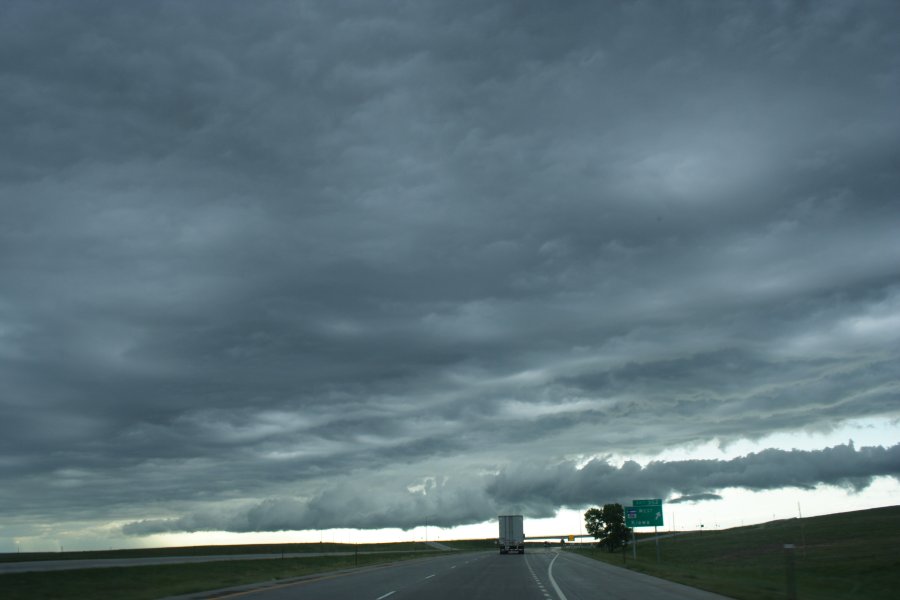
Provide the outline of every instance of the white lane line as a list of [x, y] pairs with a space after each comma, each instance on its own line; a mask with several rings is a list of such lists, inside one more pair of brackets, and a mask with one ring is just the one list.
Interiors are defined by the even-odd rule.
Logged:
[[425, 577], [424, 579], [429, 579], [436, 576], [434, 575], [436, 574], [432, 574], [430, 575]]
[[561, 590], [553, 577], [552, 571], [553, 565], [558, 558], [560, 554], [558, 552], [555, 557], [551, 560], [548, 569], [548, 577], [559, 599], [560, 600], [567, 600], [567, 598]]
[[451, 569], [455, 569], [457, 566], [458, 565], [455, 565], [451, 566]]
[[395, 592], [396, 591], [391, 591], [377, 598], [376, 600], [382, 600], [394, 594]]

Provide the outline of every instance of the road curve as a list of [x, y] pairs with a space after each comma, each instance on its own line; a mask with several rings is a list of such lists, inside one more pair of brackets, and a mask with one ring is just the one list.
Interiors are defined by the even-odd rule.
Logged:
[[540, 549], [523, 555], [505, 555], [486, 553], [457, 554], [316, 576], [249, 589], [225, 590], [178, 597], [178, 600], [198, 599], [215, 600], [235, 599], [258, 600], [409, 600], [425, 598], [432, 600], [498, 600], [506, 598], [518, 600], [723, 600], [721, 596], [612, 566], [574, 554], [553, 549]]
[[[639, 573], [591, 559], [576, 553], [562, 552], [553, 563], [551, 576], [558, 582], [560, 595], [555, 596], [559, 600], [585, 600], [592, 599], [615, 600], [723, 600], [723, 596], [662, 579]], [[537, 555], [535, 568], [552, 561], [545, 556]]]

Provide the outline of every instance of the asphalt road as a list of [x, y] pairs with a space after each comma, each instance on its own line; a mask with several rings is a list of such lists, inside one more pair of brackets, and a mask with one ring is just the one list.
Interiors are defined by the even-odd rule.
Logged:
[[250, 600], [404, 600], [427, 598], [431, 600], [499, 600], [507, 598], [518, 600], [712, 600], [724, 597], [601, 563], [572, 553], [548, 549], [529, 552], [524, 555], [502, 555], [495, 553], [456, 554], [308, 578], [292, 582], [273, 584], [263, 588], [226, 591], [185, 596], [179, 599], [197, 598], [214, 599], [239, 598]]

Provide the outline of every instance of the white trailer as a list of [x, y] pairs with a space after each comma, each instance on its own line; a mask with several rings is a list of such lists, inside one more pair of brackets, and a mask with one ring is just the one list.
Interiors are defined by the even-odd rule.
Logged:
[[500, 553], [505, 554], [516, 552], [523, 555], [525, 551], [524, 544], [523, 515], [503, 515], [498, 516], [499, 526], [499, 535], [498, 544]]

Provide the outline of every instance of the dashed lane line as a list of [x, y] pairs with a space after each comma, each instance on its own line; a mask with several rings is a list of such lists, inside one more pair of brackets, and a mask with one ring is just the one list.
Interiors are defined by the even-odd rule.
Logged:
[[377, 598], [376, 600], [382, 600], [394, 594], [395, 592], [396, 591], [391, 591]]
[[533, 578], [534, 582], [545, 598], [552, 600], [550, 595], [534, 571], [530, 563], [526, 560], [526, 565]]

